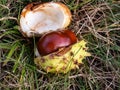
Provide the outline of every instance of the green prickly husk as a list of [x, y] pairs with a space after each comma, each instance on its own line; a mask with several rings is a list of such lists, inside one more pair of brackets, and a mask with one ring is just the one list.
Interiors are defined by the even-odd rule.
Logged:
[[87, 50], [86, 43], [84, 40], [82, 40], [80, 41], [75, 44], [71, 46], [70, 46], [68, 51], [64, 53], [59, 55], [59, 51], [45, 56], [40, 57], [42, 56], [40, 56], [34, 59], [35, 64], [40, 68], [43, 68], [46, 72], [57, 73], [66, 73], [71, 70], [77, 68], [79, 68], [79, 65], [83, 63], [82, 60], [87, 56], [91, 56], [89, 55], [91, 54], [86, 51]]

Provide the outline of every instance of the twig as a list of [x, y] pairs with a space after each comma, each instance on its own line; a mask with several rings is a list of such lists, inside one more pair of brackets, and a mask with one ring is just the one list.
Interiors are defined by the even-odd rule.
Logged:
[[78, 75], [69, 76], [69, 79], [80, 77], [87, 77], [87, 75], [83, 74], [76, 74]]
[[0, 18], [0, 21], [11, 19], [16, 20], [17, 22], [17, 18], [13, 17], [2, 17], [4, 18]]

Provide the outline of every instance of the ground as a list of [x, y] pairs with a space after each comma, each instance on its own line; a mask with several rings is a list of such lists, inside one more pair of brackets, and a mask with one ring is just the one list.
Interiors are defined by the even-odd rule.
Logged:
[[[3, 90], [120, 90], [120, 1], [118, 0], [0, 0], [0, 89]], [[87, 42], [87, 46], [89, 47], [88, 51], [91, 53], [91, 57], [87, 57], [83, 60], [84, 64], [84, 65], [80, 66], [80, 69], [73, 70], [66, 74], [53, 74], [44, 72], [42, 69], [37, 69], [33, 61], [34, 57], [35, 57], [34, 53], [35, 43], [35, 38], [26, 38], [18, 31], [20, 30], [19, 23], [20, 14], [23, 8], [29, 3], [33, 2], [36, 1], [42, 2], [51, 1], [58, 1], [63, 3], [67, 5], [70, 9], [72, 13], [72, 21], [69, 27], [72, 31], [76, 33], [76, 36], [80, 39], [78, 40], [85, 39]]]

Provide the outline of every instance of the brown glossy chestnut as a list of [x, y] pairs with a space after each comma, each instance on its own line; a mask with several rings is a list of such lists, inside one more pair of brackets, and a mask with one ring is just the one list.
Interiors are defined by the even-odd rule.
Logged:
[[47, 33], [40, 38], [37, 44], [37, 47], [39, 53], [41, 53], [39, 54], [43, 56], [51, 53], [54, 52], [63, 47], [66, 47], [71, 45], [77, 42], [77, 39], [74, 33], [70, 30], [61, 30], [59, 31], [55, 31]]

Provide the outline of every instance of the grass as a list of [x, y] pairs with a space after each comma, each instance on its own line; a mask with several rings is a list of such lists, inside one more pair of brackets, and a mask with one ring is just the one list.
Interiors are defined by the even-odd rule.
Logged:
[[[68, 27], [70, 28], [74, 31], [79, 39], [85, 39], [88, 43], [89, 51], [92, 55], [91, 57], [87, 57], [84, 61], [84, 65], [79, 69], [78, 70], [74, 70], [66, 74], [51, 74], [49, 73], [47, 74], [41, 70], [37, 69], [33, 62], [34, 56], [34, 45], [35, 39], [33, 38], [30, 39], [23, 37], [19, 31], [20, 30], [19, 25], [19, 21], [20, 13], [24, 6], [31, 2], [36, 1], [41, 1], [39, 0], [1, 0], [0, 3], [0, 89], [3, 90], [120, 90], [120, 1], [118, 0], [87, 0], [83, 2], [80, 2], [83, 0], [53, 0], [56, 1], [60, 1], [66, 4], [70, 9], [72, 13], [72, 17], [73, 17], [71, 25]], [[42, 2], [47, 1], [51, 1], [49, 0], [41, 0]]]

